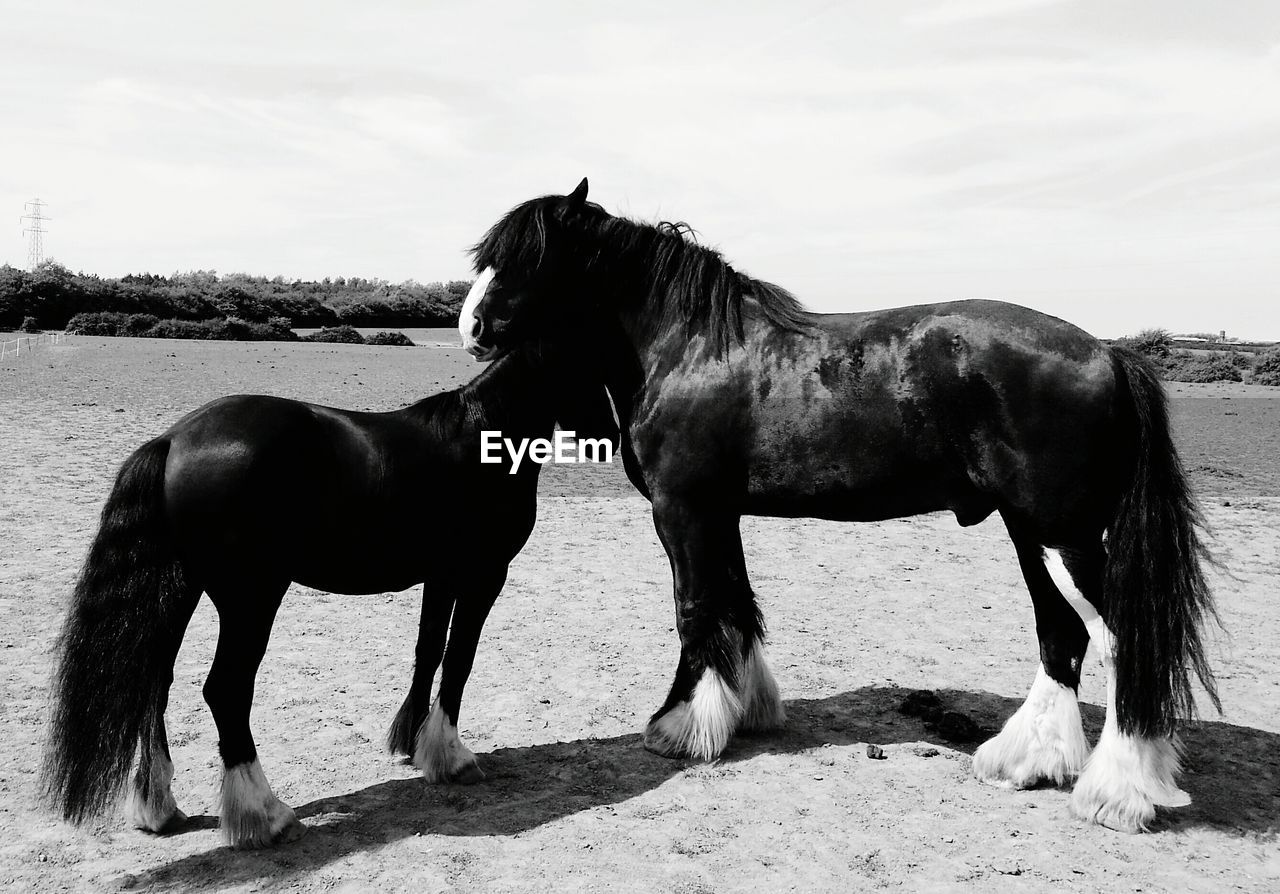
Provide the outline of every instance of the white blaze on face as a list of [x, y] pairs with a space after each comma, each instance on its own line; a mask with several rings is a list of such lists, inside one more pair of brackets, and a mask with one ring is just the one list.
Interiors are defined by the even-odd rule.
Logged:
[[478, 305], [486, 293], [488, 288], [494, 277], [493, 267], [483, 269], [468, 293], [460, 312], [458, 327], [460, 333], [462, 346], [473, 355], [482, 353], [473, 335], [475, 324], [475, 312]]

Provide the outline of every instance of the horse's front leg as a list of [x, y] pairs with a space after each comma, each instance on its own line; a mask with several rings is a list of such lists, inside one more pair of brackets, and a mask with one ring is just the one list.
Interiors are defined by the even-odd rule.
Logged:
[[653, 501], [654, 524], [672, 565], [677, 621], [682, 647], [673, 685], [664, 705], [650, 720], [643, 739], [646, 749], [665, 756], [713, 759], [722, 752], [733, 733], [741, 727], [756, 729], [775, 727], [784, 719], [776, 685], [763, 657], [763, 622], [748, 582], [739, 531], [739, 516], [659, 494]]
[[414, 763], [422, 772], [425, 780], [432, 783], [445, 782], [471, 784], [483, 779], [476, 757], [461, 741], [457, 729], [462, 694], [471, 670], [483, 625], [505, 582], [508, 567], [504, 564], [494, 568], [479, 570], [459, 586], [444, 656], [439, 693], [417, 735], [414, 752]]
[[443, 582], [435, 587], [428, 583], [423, 586], [419, 631], [415, 651], [415, 660], [411, 685], [405, 699], [394, 720], [388, 735], [387, 747], [394, 754], [414, 756], [418, 733], [427, 718], [433, 682], [443, 657], [456, 591], [451, 583]]

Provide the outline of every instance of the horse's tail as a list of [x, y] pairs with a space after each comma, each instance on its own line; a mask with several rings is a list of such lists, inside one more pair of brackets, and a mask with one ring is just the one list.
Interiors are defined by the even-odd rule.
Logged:
[[141, 737], [160, 721], [175, 655], [189, 614], [189, 592], [169, 538], [164, 513], [164, 475], [170, 442], [160, 437], [139, 448], [123, 465], [101, 515], [100, 525], [74, 591], [69, 612], [56, 647], [58, 653], [49, 736], [42, 775], [44, 794], [53, 807], [69, 820], [79, 823], [105, 811], [123, 788]]
[[1217, 619], [1212, 596], [1201, 566], [1209, 557], [1199, 535], [1202, 519], [1172, 440], [1164, 386], [1148, 360], [1125, 348], [1112, 348], [1113, 367], [1123, 395], [1127, 391], [1133, 461], [1131, 481], [1108, 532], [1103, 615], [1115, 639], [1116, 709], [1121, 732], [1157, 737], [1171, 734], [1178, 720], [1196, 714], [1190, 677], [1193, 670], [1219, 712], [1221, 707], [1200, 634], [1205, 619]]

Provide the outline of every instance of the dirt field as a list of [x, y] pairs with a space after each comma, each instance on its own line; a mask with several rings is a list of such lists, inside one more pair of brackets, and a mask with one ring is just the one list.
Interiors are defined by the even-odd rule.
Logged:
[[[616, 468], [550, 467], [545, 474], [539, 524], [486, 628], [459, 727], [489, 776], [475, 787], [428, 787], [381, 747], [386, 728], [408, 685], [419, 593], [343, 598], [295, 588], [286, 599], [258, 684], [254, 727], [266, 775], [310, 830], [300, 842], [261, 854], [224, 849], [215, 822], [220, 774], [213, 723], [199, 695], [217, 634], [211, 609], [203, 602], [179, 658], [168, 717], [179, 805], [194, 818], [183, 834], [162, 838], [125, 828], [119, 817], [80, 831], [40, 813], [33, 797], [53, 637], [116, 467], [133, 448], [203, 401], [231, 392], [264, 392], [359, 408], [389, 409], [472, 376], [476, 368], [460, 350], [79, 338], [0, 365], [0, 888], [16, 890], [574, 891], [998, 890], [1167, 891], [1280, 891], [1280, 390], [1180, 386], [1173, 404], [1178, 438], [1203, 500], [1222, 567], [1213, 574], [1227, 632], [1213, 646], [1226, 711], [1185, 734], [1191, 807], [1163, 816], [1153, 834], [1130, 837], [1073, 821], [1062, 789], [1010, 792], [983, 786], [968, 774], [972, 743], [951, 742], [896, 709], [912, 689], [936, 689], [945, 703], [993, 730], [1018, 706], [1037, 666], [1031, 607], [999, 520], [962, 531], [948, 515], [862, 525], [752, 519], [744, 526], [748, 557], [770, 627], [770, 654], [790, 715], [785, 733], [737, 741], [715, 765], [665, 761], [642, 750], [638, 734], [665, 694], [677, 657], [669, 571], [643, 502]], [[1081, 694], [1091, 735], [1101, 724], [1102, 679], [1092, 658]], [[882, 745], [887, 760], [868, 759], [867, 743]]]

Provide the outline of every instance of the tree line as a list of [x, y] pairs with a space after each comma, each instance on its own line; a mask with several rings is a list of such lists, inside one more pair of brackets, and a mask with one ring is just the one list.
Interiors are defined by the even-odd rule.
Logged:
[[422, 284], [411, 280], [396, 284], [384, 280], [355, 277], [310, 281], [199, 271], [169, 275], [133, 274], [114, 279], [73, 272], [54, 261], [46, 261], [32, 272], [6, 265], [0, 266], [0, 330], [18, 329], [24, 322], [42, 329], [63, 329], [74, 315], [86, 313], [113, 313], [150, 316], [155, 319], [197, 322], [230, 320], [308, 328], [338, 325], [404, 327], [452, 327], [471, 283], [463, 280]]
[[1145, 329], [1135, 335], [1122, 338], [1116, 342], [1148, 356], [1166, 381], [1201, 383], [1246, 381], [1252, 384], [1280, 386], [1280, 347], [1271, 347], [1256, 351], [1236, 349], [1228, 344], [1227, 350], [1193, 352], [1176, 348], [1177, 340], [1169, 331], [1161, 328]]

